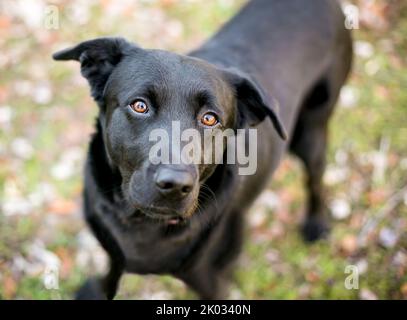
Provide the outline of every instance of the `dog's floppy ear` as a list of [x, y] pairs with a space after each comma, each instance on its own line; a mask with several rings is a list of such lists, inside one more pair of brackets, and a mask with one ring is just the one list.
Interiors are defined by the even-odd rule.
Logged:
[[91, 93], [93, 97], [97, 102], [101, 102], [105, 85], [112, 71], [129, 49], [136, 46], [129, 43], [123, 38], [109, 37], [104, 38], [99, 38], [83, 42], [73, 47], [59, 51], [53, 54], [53, 59], [58, 60], [75, 60], [80, 62], [81, 66], [81, 73], [88, 81], [91, 89]]
[[235, 91], [237, 100], [239, 115], [243, 121], [246, 121], [250, 126], [254, 126], [261, 122], [267, 115], [270, 118], [278, 134], [283, 140], [287, 140], [287, 135], [283, 124], [279, 116], [279, 106], [277, 100], [273, 98], [268, 98], [259, 85], [258, 85], [247, 75], [235, 70], [227, 69], [229, 70], [225, 70], [226, 76]]

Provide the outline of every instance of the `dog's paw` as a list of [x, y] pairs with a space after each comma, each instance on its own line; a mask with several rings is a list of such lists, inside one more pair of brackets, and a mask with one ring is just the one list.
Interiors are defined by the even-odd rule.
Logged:
[[325, 220], [325, 219], [318, 217], [309, 217], [311, 218], [307, 218], [303, 225], [301, 230], [304, 241], [309, 242], [314, 242], [320, 239], [325, 238], [326, 238], [329, 233], [329, 228], [328, 224]]
[[92, 278], [87, 280], [77, 292], [75, 296], [76, 301], [77, 300], [107, 300], [107, 299], [106, 295], [105, 295], [99, 279], [95, 278]]

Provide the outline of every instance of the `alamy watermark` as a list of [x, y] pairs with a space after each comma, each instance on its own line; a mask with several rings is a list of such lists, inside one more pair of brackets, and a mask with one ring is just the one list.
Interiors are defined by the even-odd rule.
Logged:
[[344, 283], [344, 287], [348, 290], [358, 290], [359, 288], [359, 270], [357, 266], [355, 265], [347, 265], [345, 268], [344, 272], [345, 274], [349, 274], [345, 279]]
[[170, 134], [166, 129], [155, 129], [150, 132], [149, 141], [154, 143], [149, 152], [149, 159], [152, 164], [222, 164], [225, 162], [228, 164], [238, 164], [238, 175], [252, 175], [256, 173], [257, 169], [257, 129], [227, 129], [223, 130], [217, 129], [204, 129], [203, 135], [197, 129], [189, 128], [181, 131], [181, 126], [180, 121], [173, 121]]
[[345, 20], [344, 24], [346, 29], [350, 30], [354, 29], [358, 29], [360, 28], [359, 23], [359, 16], [360, 16], [358, 7], [352, 4], [348, 4], [344, 5], [343, 9], [345, 16]]
[[46, 267], [43, 274], [43, 283], [46, 289], [51, 290], [59, 290], [59, 267], [56, 265], [52, 265], [50, 266], [46, 266]]
[[59, 283], [59, 264], [50, 264], [46, 266], [45, 267], [42, 277], [43, 284], [45, 288], [45, 289], [49, 290], [51, 295], [51, 299], [60, 300], [61, 298]]
[[60, 19], [59, 10], [57, 6], [55, 5], [47, 5], [44, 10], [44, 13], [43, 24], [46, 30], [58, 30], [60, 27]]

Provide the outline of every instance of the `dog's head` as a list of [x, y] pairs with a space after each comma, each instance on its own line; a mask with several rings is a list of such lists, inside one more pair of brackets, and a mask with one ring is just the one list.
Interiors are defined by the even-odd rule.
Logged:
[[[159, 50], [149, 50], [143, 49], [120, 38], [100, 38], [81, 43], [74, 47], [55, 53], [53, 57], [57, 60], [76, 60], [80, 62], [82, 75], [89, 81], [92, 95], [100, 109], [99, 119], [107, 155], [110, 165], [118, 170], [122, 178], [122, 191], [128, 202], [138, 210], [150, 217], [163, 219], [171, 223], [190, 216], [196, 207], [201, 186], [215, 170], [217, 166], [216, 161], [204, 161], [200, 163], [181, 161], [166, 163], [156, 163], [152, 157], [152, 149], [157, 144], [151, 138], [151, 132], [155, 129], [165, 130], [170, 140], [169, 158], [177, 153], [185, 142], [178, 146], [174, 141], [174, 121], [178, 121], [180, 131], [193, 128], [204, 136], [204, 130], [236, 128], [238, 126], [254, 126], [266, 117], [270, 118], [280, 137], [285, 138], [284, 128], [279, 119], [275, 106], [265, 99], [261, 91], [248, 77], [229, 70], [224, 70], [199, 59]], [[202, 157], [209, 151], [205, 148], [201, 153]]]

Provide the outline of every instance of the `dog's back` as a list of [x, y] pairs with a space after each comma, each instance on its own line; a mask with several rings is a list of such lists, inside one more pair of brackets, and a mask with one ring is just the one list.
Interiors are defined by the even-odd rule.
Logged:
[[[215, 64], [239, 69], [251, 75], [269, 95], [278, 101], [280, 115], [289, 134], [292, 148], [300, 131], [304, 131], [302, 118], [317, 116], [321, 123], [326, 123], [336, 101], [341, 86], [349, 73], [352, 57], [352, 45], [350, 33], [345, 27], [345, 18], [338, 1], [334, 0], [255, 0], [250, 2], [212, 38], [192, 54]], [[248, 186], [236, 197], [245, 203], [250, 203], [267, 182], [282, 156], [287, 145], [274, 134], [269, 122], [265, 121], [258, 128], [259, 138], [267, 141], [258, 143], [262, 146], [258, 156], [258, 172], [253, 176], [248, 178], [244, 185]], [[314, 110], [310, 116], [310, 109]]]
[[192, 54], [217, 64], [234, 67], [250, 74], [268, 91], [279, 101], [282, 108], [283, 117], [286, 121], [285, 125], [289, 130], [292, 117], [285, 113], [289, 109], [299, 105], [304, 96], [324, 74], [336, 59], [342, 58], [344, 66], [344, 73], [348, 73], [351, 56], [351, 44], [349, 31], [344, 28], [345, 18], [337, 0], [254, 0], [249, 3], [213, 37], [200, 48]]

